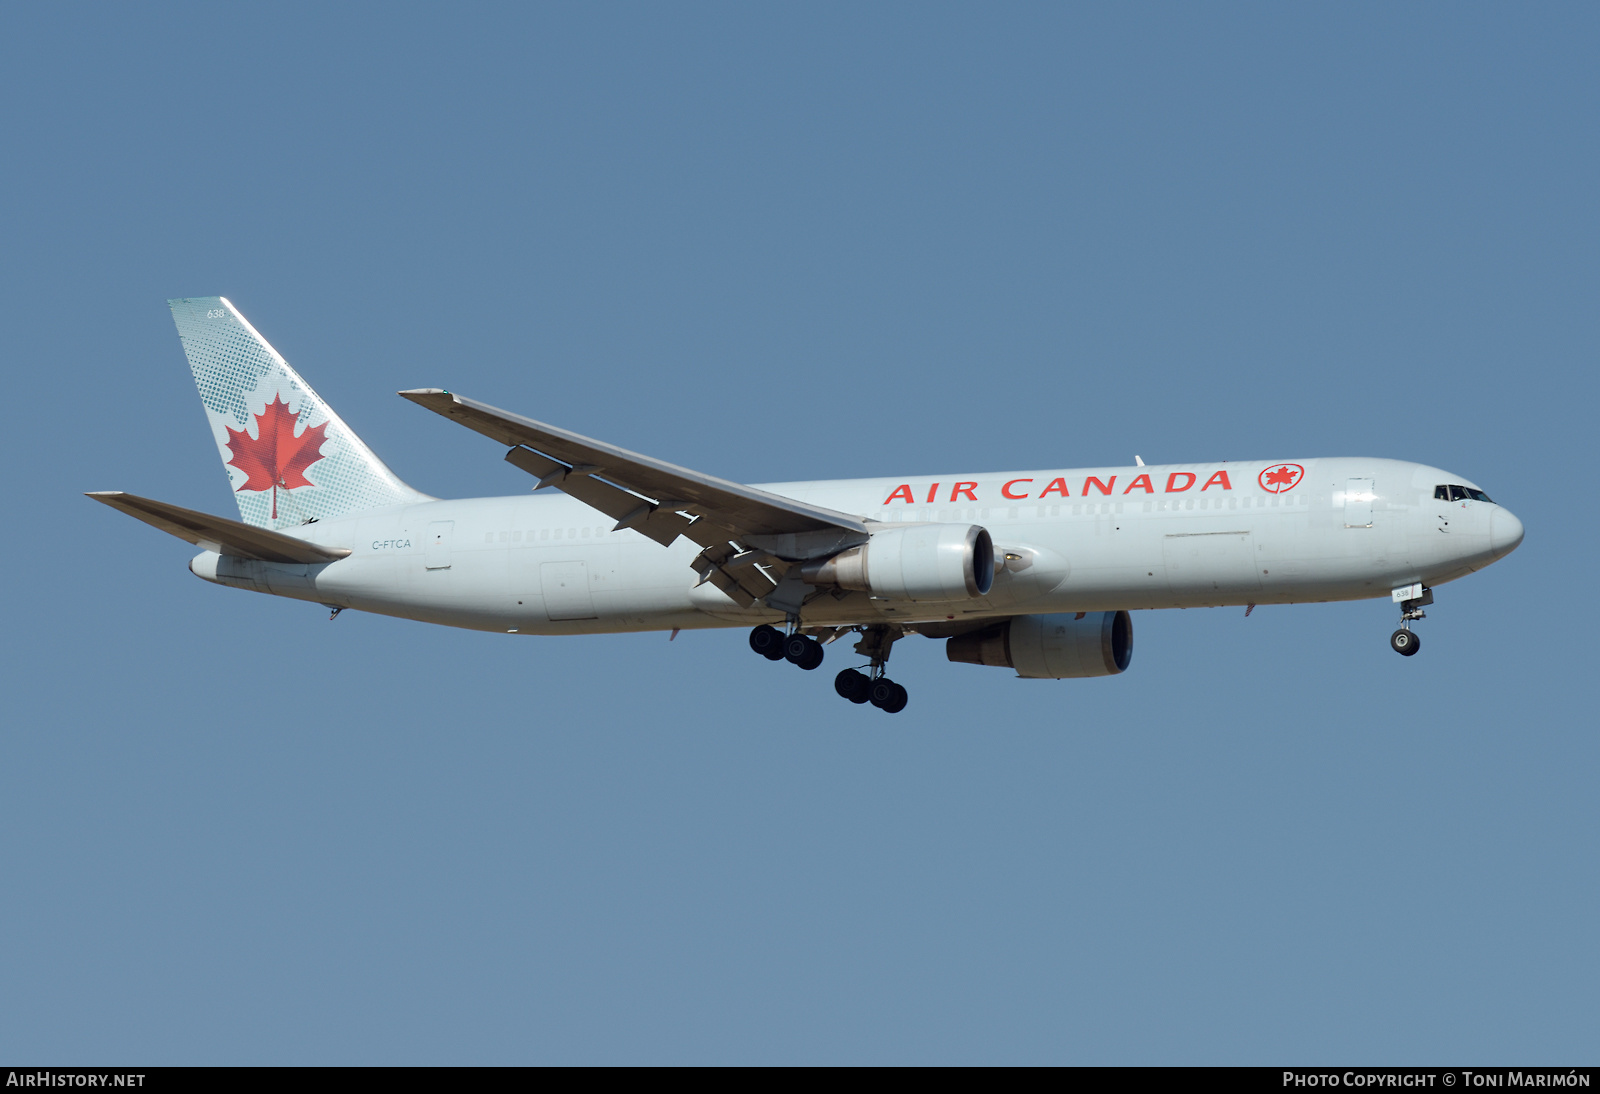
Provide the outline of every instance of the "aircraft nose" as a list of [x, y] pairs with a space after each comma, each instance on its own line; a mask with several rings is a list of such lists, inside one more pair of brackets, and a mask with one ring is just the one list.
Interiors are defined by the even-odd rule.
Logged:
[[1521, 521], [1507, 509], [1498, 506], [1491, 515], [1490, 536], [1491, 549], [1497, 558], [1508, 554], [1520, 544], [1524, 537], [1524, 527]]

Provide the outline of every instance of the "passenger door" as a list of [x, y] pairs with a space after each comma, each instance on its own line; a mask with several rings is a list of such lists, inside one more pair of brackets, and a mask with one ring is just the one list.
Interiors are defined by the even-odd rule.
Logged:
[[1352, 478], [1348, 480], [1344, 500], [1344, 528], [1373, 528], [1374, 480], [1369, 478]]

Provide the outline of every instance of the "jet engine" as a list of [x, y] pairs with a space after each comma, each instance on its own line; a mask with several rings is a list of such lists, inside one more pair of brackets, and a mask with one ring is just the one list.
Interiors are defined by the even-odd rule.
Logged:
[[948, 524], [919, 524], [885, 529], [872, 533], [867, 543], [801, 567], [801, 578], [810, 584], [867, 592], [874, 597], [914, 601], [948, 601], [979, 597], [989, 593], [995, 574], [995, 555], [989, 532], [980, 526]]
[[950, 638], [947, 642], [947, 656], [950, 661], [1015, 668], [1021, 678], [1077, 678], [1120, 674], [1131, 662], [1133, 639], [1131, 617], [1127, 611], [1083, 613], [1081, 617], [1070, 613], [1017, 616], [976, 631]]

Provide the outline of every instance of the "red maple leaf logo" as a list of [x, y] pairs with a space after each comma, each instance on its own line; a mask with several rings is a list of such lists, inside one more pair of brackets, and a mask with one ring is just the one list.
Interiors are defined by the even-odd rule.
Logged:
[[229, 464], [246, 472], [247, 480], [236, 492], [273, 490], [271, 518], [277, 519], [276, 494], [278, 488], [289, 489], [313, 485], [303, 474], [306, 469], [322, 457], [320, 453], [328, 422], [308, 427], [297, 436], [294, 431], [297, 415], [291, 412], [279, 395], [256, 417], [258, 438], [252, 438], [247, 431], [226, 427], [229, 437], [227, 444], [232, 454]]
[[1297, 464], [1282, 464], [1275, 468], [1269, 467], [1260, 474], [1259, 481], [1263, 489], [1276, 494], [1292, 488], [1304, 473], [1304, 468]]

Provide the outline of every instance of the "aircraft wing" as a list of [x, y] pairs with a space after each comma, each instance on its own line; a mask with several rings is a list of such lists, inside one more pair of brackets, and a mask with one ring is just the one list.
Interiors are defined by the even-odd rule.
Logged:
[[481, 403], [441, 389], [418, 389], [399, 392], [403, 397], [511, 447], [505, 459], [538, 479], [539, 488], [553, 486], [617, 520], [616, 529], [632, 528], [668, 547], [681, 535], [705, 547], [693, 564], [698, 573], [744, 606], [770, 593], [790, 562], [865, 542], [869, 531], [858, 516], [816, 506], [670, 464]]
[[327, 563], [349, 556], [352, 552], [345, 548], [327, 548], [281, 533], [119, 491], [88, 492], [87, 497], [112, 507], [152, 526], [204, 549], [243, 558], [282, 563]]

